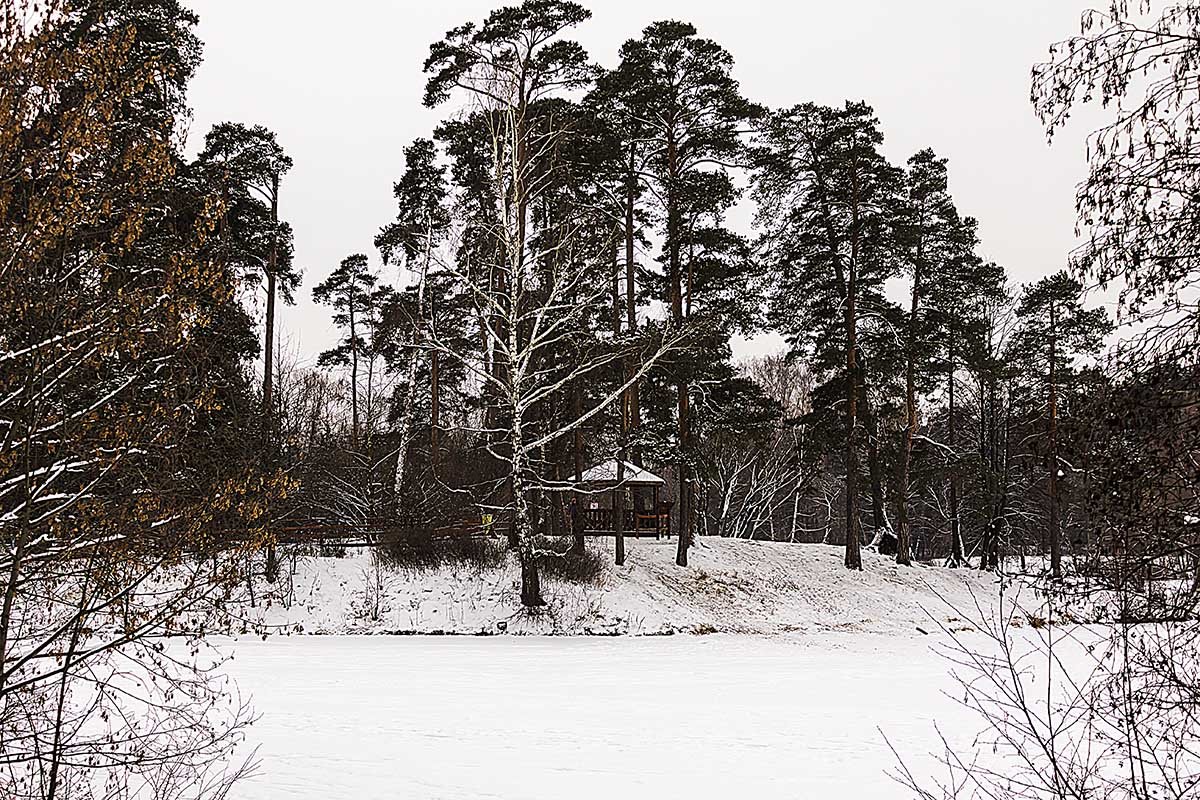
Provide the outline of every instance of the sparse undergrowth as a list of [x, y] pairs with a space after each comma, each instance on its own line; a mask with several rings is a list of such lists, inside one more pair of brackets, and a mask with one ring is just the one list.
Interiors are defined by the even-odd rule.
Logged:
[[592, 548], [586, 546], [582, 551], [573, 549], [571, 539], [546, 537], [538, 540], [538, 546], [542, 553], [539, 565], [545, 577], [568, 583], [599, 586], [603, 581], [607, 564], [607, 556]]
[[383, 564], [390, 568], [418, 573], [428, 572], [442, 567], [463, 566], [472, 566], [482, 570], [499, 567], [506, 559], [506, 550], [502, 541], [498, 539], [477, 537], [436, 537], [427, 533], [416, 533], [400, 541], [391, 542], [377, 547], [377, 553]]

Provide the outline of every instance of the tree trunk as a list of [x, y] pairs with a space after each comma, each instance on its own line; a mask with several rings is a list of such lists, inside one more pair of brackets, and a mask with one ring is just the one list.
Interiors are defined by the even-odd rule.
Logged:
[[270, 422], [273, 418], [273, 370], [276, 290], [278, 258], [277, 231], [278, 225], [278, 201], [279, 175], [275, 174], [272, 178], [271, 210], [272, 233], [267, 268], [267, 296], [264, 340], [263, 403], [264, 417], [270, 431]]
[[[266, 442], [265, 452], [269, 460], [273, 456], [274, 438], [273, 390], [272, 386], [273, 378], [274, 323], [275, 311], [276, 277], [273, 268], [268, 271], [267, 281], [268, 293], [267, 302], [264, 365], [263, 419]], [[277, 558], [274, 544], [268, 542], [266, 555], [265, 578], [270, 583], [274, 583], [277, 573]], [[272, 261], [274, 261], [274, 251], [272, 250]]]
[[440, 355], [435, 348], [431, 353], [431, 362], [430, 366], [431, 376], [431, 416], [430, 421], [431, 427], [430, 432], [431, 464], [435, 472], [438, 465], [440, 410], [440, 390], [439, 383]]
[[691, 542], [691, 532], [692, 528], [691, 509], [690, 472], [686, 455], [689, 432], [688, 427], [688, 417], [690, 413], [690, 400], [686, 383], [682, 381], [678, 384], [679, 432], [680, 436], [679, 485], [679, 526], [676, 561], [677, 565], [685, 567], [688, 565], [688, 552]]
[[[667, 145], [668, 173], [667, 198], [667, 238], [669, 283], [672, 321], [677, 330], [683, 327], [683, 296], [680, 251], [680, 211], [676, 189], [677, 169], [677, 147], [673, 136], [669, 136]], [[688, 551], [691, 541], [691, 519], [688, 458], [690, 402], [688, 381], [681, 374], [677, 381], [679, 514], [678, 545], [676, 559], [677, 565], [686, 567], [688, 563]], [[680, 371], [686, 370], [686, 365], [679, 364]]]
[[[844, 563], [847, 568], [858, 570], [862, 569], [858, 520], [858, 479], [859, 467], [858, 444], [858, 383], [856, 305], [858, 259], [859, 209], [855, 202], [852, 213], [852, 252], [847, 271], [846, 298], [844, 316], [846, 344], [847, 413], [845, 503], [846, 510]], [[857, 185], [855, 181], [854, 187], [856, 195]]]
[[918, 421], [915, 392], [917, 331], [919, 307], [921, 296], [921, 249], [918, 243], [918, 255], [914, 267], [909, 316], [907, 330], [905, 381], [906, 426], [903, 437], [897, 488], [897, 528], [896, 532], [897, 542], [896, 563], [903, 565], [911, 564], [911, 536], [909, 516], [909, 486], [913, 443], [918, 427]]
[[[618, 452], [616, 470], [617, 487], [614, 498], [614, 516], [615, 548], [614, 559], [617, 566], [622, 566], [625, 562], [624, 516], [624, 491], [622, 486], [625, 476], [625, 461], [627, 457], [629, 422], [629, 412], [632, 392], [636, 383], [624, 392], [618, 407]], [[620, 284], [621, 278], [619, 271], [614, 269], [612, 322], [614, 337], [620, 338], [622, 316]], [[628, 358], [625, 363], [627, 372], [634, 367]], [[627, 249], [626, 279], [630, 278]], [[629, 213], [627, 208], [626, 229], [630, 225]], [[616, 266], [616, 258], [614, 253], [614, 267]]]
[[352, 277], [349, 289], [349, 319], [351, 362], [351, 399], [352, 415], [351, 446], [354, 451], [358, 452], [359, 442], [358, 373], [358, 351], [356, 331], [355, 296], [354, 282]]
[[1048, 372], [1049, 394], [1049, 467], [1048, 484], [1049, 506], [1049, 541], [1052, 579], [1060, 579], [1062, 575], [1061, 566], [1061, 545], [1058, 488], [1058, 478], [1059, 464], [1057, 434], [1057, 395], [1056, 374], [1057, 328], [1056, 309], [1052, 299], [1049, 308], [1050, 323], [1049, 340], [1049, 365]]
[[951, 532], [951, 555], [945, 564], [949, 567], [957, 567], [963, 564], [965, 558], [961, 532], [958, 492], [958, 469], [956, 445], [955, 373], [956, 369], [956, 340], [953, 330], [950, 334], [949, 349], [948, 386], [948, 445], [951, 451], [951, 457], [954, 461], [951, 466], [949, 489], [950, 522]]
[[[625, 209], [624, 235], [625, 257], [625, 304], [627, 329], [631, 334], [637, 330], [636, 307], [635, 258], [635, 209], [637, 190], [636, 155], [636, 143], [631, 143], [630, 148]], [[635, 382], [628, 388], [626, 404], [627, 409], [626, 434], [627, 438], [635, 435], [640, 423], [640, 382]], [[631, 454], [632, 463], [640, 467], [644, 465], [639, 447], [633, 447]], [[632, 359], [628, 365], [629, 374], [632, 375], [634, 367]]]
[[537, 607], [544, 606], [545, 602], [540, 591], [540, 577], [538, 563], [534, 554], [526, 554], [524, 548], [521, 552], [521, 602], [524, 607]]
[[[859, 469], [857, 423], [857, 392], [854, 387], [857, 371], [855, 353], [855, 349], [852, 345], [847, 352], [848, 381], [850, 385], [847, 395], [848, 406], [847, 419], [848, 428], [845, 454], [846, 468], [845, 491], [845, 549], [844, 564], [849, 569], [862, 569], [858, 523], [858, 477]], [[854, 324], [851, 320], [847, 323], [851, 341], [854, 337]], [[853, 312], [851, 310], [847, 312], [848, 319]], [[853, 303], [847, 304], [852, 308]]]
[[524, 475], [525, 465], [521, 450], [523, 436], [520, 418], [515, 416], [510, 429], [510, 444], [513, 454], [512, 488], [513, 492], [513, 520], [512, 533], [518, 545], [517, 549], [521, 567], [521, 603], [527, 607], [537, 607], [545, 604], [540, 591], [540, 579], [537, 549], [535, 544], [526, 493], [527, 489]]
[[[394, 495], [398, 503], [400, 498], [406, 469], [407, 444], [411, 433], [416, 395], [416, 380], [420, 357], [420, 346], [424, 337], [422, 327], [428, 317], [425, 307], [425, 294], [428, 271], [431, 263], [433, 242], [432, 219], [427, 217], [424, 254], [417, 289], [417, 319], [413, 329], [412, 344], [406, 376], [407, 382], [397, 444], [397, 459], [394, 477]], [[353, 310], [351, 310], [351, 320], [353, 325]], [[436, 383], [436, 376], [431, 379]]]

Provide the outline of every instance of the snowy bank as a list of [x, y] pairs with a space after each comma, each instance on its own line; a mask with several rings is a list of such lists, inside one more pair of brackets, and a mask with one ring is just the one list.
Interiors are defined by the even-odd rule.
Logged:
[[677, 633], [813, 633], [831, 631], [919, 634], [941, 623], [952, 628], [965, 625], [961, 619], [978, 617], [977, 602], [989, 609], [997, 592], [995, 575], [923, 565], [899, 568], [891, 559], [864, 551], [864, 571], [852, 572], [843, 568], [841, 547], [707, 538], [691, 551], [688, 569], [674, 565], [675, 542], [635, 540], [623, 568], [610, 563], [594, 584], [580, 585], [547, 580], [544, 590], [547, 607], [531, 614], [519, 605], [518, 571], [513, 563], [493, 570], [460, 565], [419, 572], [388, 568], [366, 551], [341, 558], [311, 557], [285, 558], [281, 578], [270, 587], [260, 583], [257, 606], [250, 616], [253, 626], [284, 633], [445, 634], [529, 633], [579, 635], [657, 635]]

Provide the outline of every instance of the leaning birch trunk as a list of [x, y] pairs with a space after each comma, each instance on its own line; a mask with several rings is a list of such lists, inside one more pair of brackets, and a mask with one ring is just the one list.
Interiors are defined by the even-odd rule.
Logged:
[[414, 327], [413, 340], [406, 375], [406, 392], [398, 431], [397, 458], [394, 480], [394, 495], [398, 512], [405, 472], [407, 447], [411, 432], [415, 401], [415, 384], [420, 355], [420, 346], [425, 318], [425, 291], [428, 272], [432, 256], [432, 220], [427, 214], [426, 245], [418, 281], [417, 293], [418, 297], [418, 318]]

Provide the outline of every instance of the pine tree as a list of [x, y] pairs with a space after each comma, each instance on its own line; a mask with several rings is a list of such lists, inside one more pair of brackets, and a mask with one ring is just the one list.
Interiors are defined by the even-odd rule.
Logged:
[[[665, 282], [660, 298], [667, 307], [670, 322], [677, 330], [682, 329], [694, 309], [695, 263], [688, 258], [688, 245], [699, 238], [690, 223], [724, 212], [715, 196], [706, 196], [696, 188], [707, 179], [704, 170], [718, 170], [715, 180], [722, 180], [721, 169], [743, 160], [742, 129], [762, 112], [745, 98], [732, 74], [733, 58], [717, 42], [699, 37], [692, 24], [662, 20], [647, 27], [639, 39], [629, 41], [620, 49], [621, 63], [608, 78], [608, 90], [628, 126], [627, 136], [640, 136], [644, 177], [660, 214]], [[690, 366], [685, 361], [673, 365], [676, 395], [679, 531], [677, 563], [685, 567], [695, 521], [693, 432]], [[633, 208], [626, 206], [626, 263], [630, 262]], [[630, 164], [637, 164], [639, 148], [630, 140]], [[628, 174], [628, 195], [637, 195], [636, 184]]]
[[361, 439], [359, 364], [370, 345], [366, 332], [366, 320], [373, 317], [381, 299], [376, 286], [379, 277], [369, 269], [367, 256], [355, 254], [345, 258], [327, 279], [313, 289], [313, 299], [316, 303], [330, 306], [334, 311], [333, 318], [335, 325], [344, 332], [342, 340], [333, 348], [320, 354], [318, 364], [324, 366], [332, 365], [349, 366], [350, 372], [351, 423], [350, 444], [353, 451], [359, 451]]
[[1045, 431], [1043, 435], [1048, 506], [1047, 529], [1049, 543], [1051, 576], [1056, 579], [1062, 576], [1060, 484], [1070, 466], [1060, 458], [1059, 436], [1060, 400], [1063, 383], [1071, 380], [1074, 359], [1096, 354], [1113, 327], [1103, 308], [1086, 309], [1083, 304], [1083, 285], [1065, 272], [1058, 272], [1024, 288], [1018, 309], [1021, 326], [1015, 340], [1016, 352], [1022, 354], [1032, 373], [1038, 375], [1045, 393]]
[[276, 295], [282, 293], [285, 302], [291, 303], [301, 277], [292, 264], [291, 228], [278, 219], [280, 179], [292, 167], [292, 161], [278, 144], [274, 133], [261, 126], [249, 127], [239, 123], [226, 122], [217, 125], [205, 136], [205, 147], [197, 160], [201, 168], [214, 174], [211, 179], [219, 183], [227, 212], [223, 218], [220, 241], [227, 258], [243, 265], [247, 281], [256, 281], [260, 275], [265, 278], [266, 304], [263, 353], [263, 412], [269, 423], [273, 413], [273, 380]]
[[430, 441], [431, 459], [437, 463], [437, 435], [440, 414], [438, 384], [440, 363], [437, 348], [428, 348], [425, 343], [426, 333], [433, 316], [429, 310], [428, 288], [430, 273], [434, 266], [434, 250], [447, 235], [450, 224], [444, 168], [437, 164], [435, 144], [429, 140], [419, 139], [404, 150], [406, 171], [393, 188], [399, 207], [397, 220], [384, 228], [374, 241], [386, 264], [402, 255], [407, 268], [416, 274], [416, 315], [412, 325], [405, 376], [405, 394], [399, 414], [400, 422], [397, 438], [396, 468], [394, 475], [394, 494], [398, 499], [404, 479], [408, 445], [413, 419], [418, 368], [427, 350], [430, 363]]
[[945, 376], [946, 393], [947, 445], [950, 460], [948, 503], [950, 530], [950, 551], [945, 565], [955, 567], [967, 563], [962, 533], [961, 487], [964, 464], [959, 437], [960, 402], [957, 398], [960, 370], [973, 361], [977, 362], [985, 348], [990, 312], [1004, 300], [1006, 279], [1003, 269], [993, 262], [987, 262], [976, 255], [977, 241], [975, 220], [969, 217], [962, 219], [950, 238], [948, 270], [940, 281], [930, 286], [928, 294], [928, 323], [937, 343], [934, 355], [933, 370]]
[[[896, 498], [897, 521], [897, 564], [911, 564], [909, 488], [914, 439], [919, 431], [918, 394], [927, 390], [944, 348], [940, 343], [949, 343], [949, 396], [953, 399], [953, 374], [956, 342], [959, 332], [954, 324], [963, 311], [972, 307], [968, 294], [979, 288], [974, 250], [977, 242], [974, 220], [961, 218], [949, 194], [946, 162], [926, 148], [909, 159], [905, 179], [905, 192], [898, 222], [898, 236], [904, 255], [904, 268], [909, 278], [909, 304], [904, 332], [905, 412], [906, 419], [899, 462]], [[957, 487], [951, 482], [951, 563], [961, 563], [963, 556], [957, 513]], [[951, 398], [950, 449], [954, 448], [953, 402]]]
[[765, 230], [764, 250], [779, 279], [772, 302], [772, 318], [795, 352], [812, 354], [816, 368], [833, 376], [842, 385], [846, 517], [845, 566], [861, 570], [858, 506], [862, 420], [859, 408], [865, 383], [861, 322], [866, 315], [884, 316], [883, 284], [896, 273], [894, 218], [901, 175], [878, 151], [883, 138], [871, 109], [863, 103], [848, 103], [842, 110], [807, 104], [773, 114], [766, 122], [759, 140], [760, 168], [755, 176], [760, 223]]
[[[595, 88], [584, 101], [585, 107], [593, 110], [597, 125], [603, 132], [598, 138], [605, 144], [600, 150], [614, 184], [610, 192], [619, 202], [613, 213], [620, 221], [619, 269], [614, 278], [614, 335], [620, 335], [621, 330], [633, 335], [638, 330], [639, 287], [644, 281], [639, 279], [637, 248], [646, 244], [643, 229], [647, 225], [645, 209], [641, 208], [645, 188], [642, 176], [647, 166], [645, 141], [648, 127], [637, 114], [636, 103], [629, 103], [637, 87], [622, 83], [632, 76], [617, 70], [604, 72], [597, 80]], [[623, 463], [628, 457], [636, 466], [643, 466], [641, 419], [641, 386], [635, 382], [622, 400], [618, 434], [621, 445], [618, 457], [618, 470], [623, 478]], [[623, 557], [623, 539], [618, 538], [618, 550]], [[626, 376], [635, 368], [630, 362], [625, 367]]]

